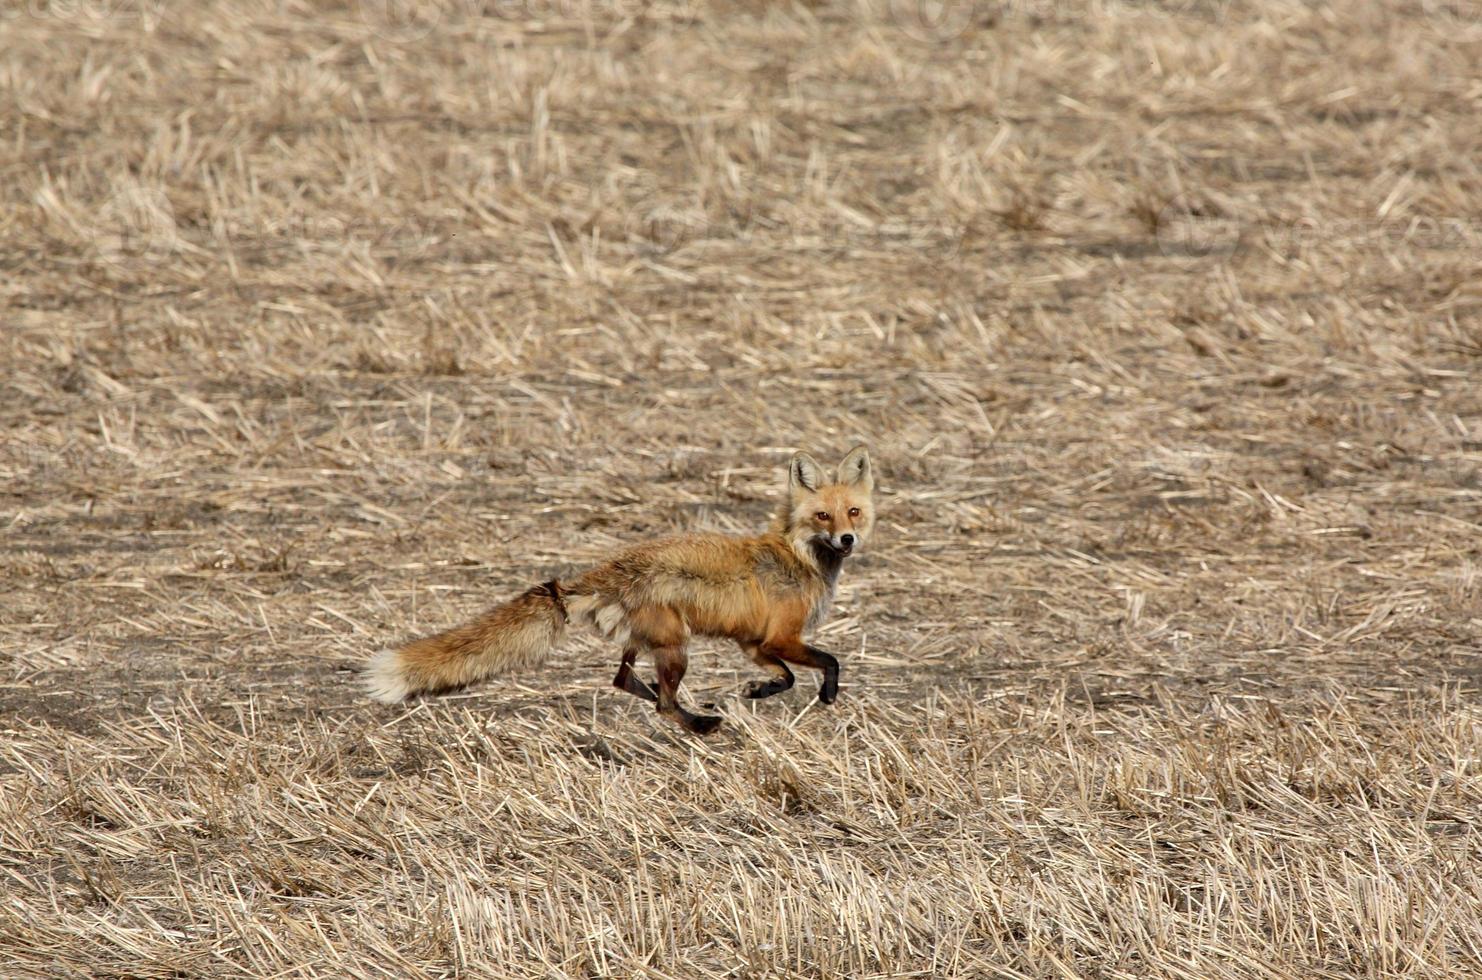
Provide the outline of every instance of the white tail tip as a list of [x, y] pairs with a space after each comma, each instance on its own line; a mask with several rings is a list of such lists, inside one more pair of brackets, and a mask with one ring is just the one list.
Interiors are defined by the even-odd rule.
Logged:
[[396, 650], [389, 648], [382, 648], [366, 664], [362, 676], [362, 681], [370, 697], [384, 703], [396, 703], [405, 699], [409, 692], [399, 664]]

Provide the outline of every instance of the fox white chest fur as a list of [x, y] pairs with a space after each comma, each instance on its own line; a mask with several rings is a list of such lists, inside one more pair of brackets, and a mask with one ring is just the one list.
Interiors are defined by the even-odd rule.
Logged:
[[805, 628], [811, 630], [821, 626], [829, 616], [836, 592], [836, 580], [829, 583], [827, 590], [819, 597], [810, 610], [805, 622]]

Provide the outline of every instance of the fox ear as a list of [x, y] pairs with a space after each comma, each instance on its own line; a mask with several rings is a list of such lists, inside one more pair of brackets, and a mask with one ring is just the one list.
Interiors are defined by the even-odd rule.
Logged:
[[788, 483], [790, 491], [795, 492], [800, 489], [808, 491], [815, 491], [822, 485], [824, 476], [823, 471], [813, 458], [804, 452], [797, 452], [790, 462]]
[[857, 486], [867, 491], [872, 490], [873, 486], [872, 469], [867, 447], [860, 444], [850, 451], [839, 465], [837, 471], [836, 482], [847, 485]]

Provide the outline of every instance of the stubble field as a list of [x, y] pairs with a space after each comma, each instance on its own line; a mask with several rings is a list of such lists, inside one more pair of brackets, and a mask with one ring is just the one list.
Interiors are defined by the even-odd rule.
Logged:
[[[6, 6], [0, 18], [0, 950], [5, 977], [1464, 977], [1482, 975], [1482, 74], [1482, 14], [1464, 3], [1034, 2], [916, 7], [914, 0], [561, 0], [321, 3], [304, 0], [78, 0]], [[839, 703], [816, 706], [813, 680], [760, 705], [735, 697], [754, 669], [723, 644], [696, 643], [685, 691], [727, 715], [718, 735], [696, 740], [609, 687], [617, 653], [581, 633], [548, 669], [393, 709], [361, 698], [354, 670], [376, 647], [438, 628], [641, 537], [690, 528], [748, 531], [766, 521], [793, 448], [832, 459], [861, 439], [875, 452], [880, 521], [874, 546], [847, 565], [835, 616], [816, 639], [845, 662]]]

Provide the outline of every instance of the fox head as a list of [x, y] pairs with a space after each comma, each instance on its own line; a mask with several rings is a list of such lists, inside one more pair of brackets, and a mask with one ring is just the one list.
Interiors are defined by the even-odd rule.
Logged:
[[797, 453], [789, 464], [788, 495], [781, 521], [783, 533], [800, 553], [842, 559], [861, 547], [869, 538], [874, 522], [872, 501], [873, 479], [868, 450], [862, 445], [851, 450], [839, 465], [831, 482], [816, 461], [806, 453]]

